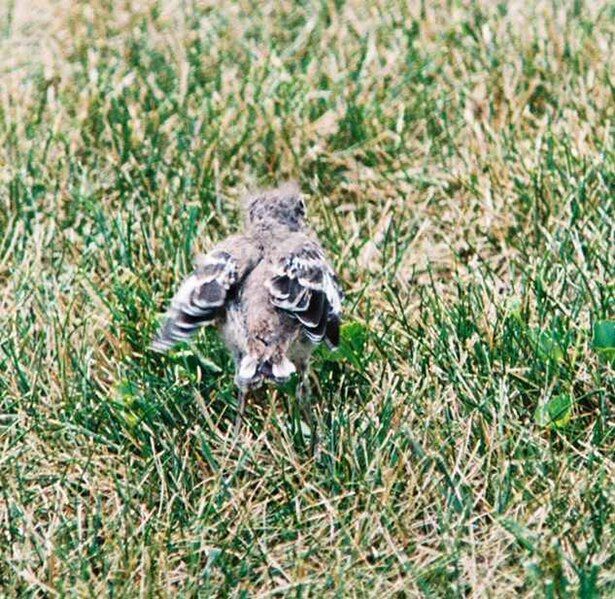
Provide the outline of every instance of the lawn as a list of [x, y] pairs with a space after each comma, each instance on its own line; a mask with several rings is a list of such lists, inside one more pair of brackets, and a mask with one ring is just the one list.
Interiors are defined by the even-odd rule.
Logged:
[[[51, 596], [530, 597], [615, 596], [614, 236], [615, 158], [615, 5], [602, 1], [378, 1], [262, 2], [6, 0], [0, 4], [0, 596]], [[290, 388], [270, 389], [249, 404], [244, 435], [233, 438], [236, 403], [231, 360], [211, 329], [165, 358], [147, 350], [161, 313], [194, 257], [240, 226], [240, 199], [252, 189], [294, 178], [304, 192], [311, 222], [339, 273], [345, 290], [343, 344], [337, 355], [320, 350], [313, 364], [314, 403], [324, 451], [314, 458]]]

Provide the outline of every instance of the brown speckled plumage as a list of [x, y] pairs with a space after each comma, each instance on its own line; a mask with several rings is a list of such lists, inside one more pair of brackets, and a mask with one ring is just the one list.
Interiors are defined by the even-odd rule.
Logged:
[[243, 232], [223, 241], [196, 262], [196, 269], [180, 287], [172, 301], [164, 323], [151, 347], [163, 353], [174, 345], [191, 337], [201, 325], [212, 324], [216, 326], [233, 355], [236, 366], [236, 384], [243, 390], [257, 386], [265, 379], [281, 382], [287, 380], [295, 370], [305, 372], [314, 344], [325, 341], [334, 348], [338, 343], [341, 305], [341, 294], [336, 277], [317, 239], [305, 224], [305, 208], [298, 187], [292, 183], [279, 188], [254, 195], [245, 201], [245, 224]]

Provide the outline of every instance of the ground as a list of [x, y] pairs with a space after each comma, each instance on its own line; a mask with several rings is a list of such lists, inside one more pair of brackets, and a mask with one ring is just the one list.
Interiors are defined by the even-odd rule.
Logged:
[[[0, 584], [3, 595], [226, 596], [606, 596], [615, 593], [615, 434], [612, 353], [613, 267], [615, 8], [603, 1], [293, 2], [72, 2], [68, 0], [11, 0], [0, 6]], [[235, 444], [231, 431], [236, 409], [231, 362], [212, 330], [166, 358], [147, 351], [160, 314], [195, 256], [234, 230], [240, 222], [239, 201], [248, 190], [295, 178], [305, 194], [310, 219], [341, 276], [346, 295], [343, 349], [337, 354], [319, 353], [313, 365], [314, 402], [323, 441], [322, 455], [314, 460], [289, 388], [270, 390], [249, 406], [245, 433]]]

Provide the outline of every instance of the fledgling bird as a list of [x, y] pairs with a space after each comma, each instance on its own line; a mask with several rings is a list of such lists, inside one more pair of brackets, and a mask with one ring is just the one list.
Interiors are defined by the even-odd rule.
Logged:
[[[265, 380], [281, 383], [287, 381], [296, 370], [299, 375], [298, 398], [304, 399], [307, 383], [307, 372], [310, 356], [316, 344], [325, 341], [332, 349], [338, 346], [342, 296], [337, 277], [316, 237], [307, 226], [304, 203], [298, 185], [290, 183], [249, 197], [244, 202], [245, 219], [243, 231], [222, 241], [207, 254], [197, 258], [195, 271], [182, 283], [172, 301], [161, 328], [152, 344], [152, 349], [164, 353], [179, 342], [188, 340], [202, 325], [215, 325], [233, 356], [236, 368], [235, 381], [239, 389], [239, 405], [236, 430], [241, 426], [247, 391], [258, 386]], [[313, 426], [311, 411], [306, 415]]]

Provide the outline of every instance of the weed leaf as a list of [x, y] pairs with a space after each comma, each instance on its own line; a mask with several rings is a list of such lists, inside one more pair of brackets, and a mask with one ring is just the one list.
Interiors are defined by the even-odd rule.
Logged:
[[574, 401], [570, 394], [562, 393], [550, 399], [546, 402], [538, 406], [535, 412], [534, 417], [535, 423], [542, 427], [551, 426], [558, 428], [563, 428], [570, 422]]

